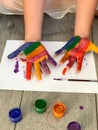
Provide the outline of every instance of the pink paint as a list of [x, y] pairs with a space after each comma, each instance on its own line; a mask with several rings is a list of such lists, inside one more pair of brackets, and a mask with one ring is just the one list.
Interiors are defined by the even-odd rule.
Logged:
[[26, 62], [26, 59], [22, 58], [19, 59], [23, 62]]
[[38, 55], [29, 59], [28, 61], [34, 63], [34, 62], [42, 57], [47, 55], [47, 51], [44, 51], [42, 52]]

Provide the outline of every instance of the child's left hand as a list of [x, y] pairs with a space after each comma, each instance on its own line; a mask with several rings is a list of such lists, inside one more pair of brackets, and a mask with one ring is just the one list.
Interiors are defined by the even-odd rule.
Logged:
[[32, 66], [34, 65], [34, 70], [35, 68], [36, 75], [38, 79], [39, 80], [43, 79], [42, 78], [41, 74], [42, 75], [41, 67], [40, 67], [41, 65], [45, 72], [49, 74], [50, 72], [50, 70], [47, 64], [47, 60], [53, 64], [55, 67], [57, 64], [54, 59], [50, 56], [45, 47], [39, 42], [30, 42], [26, 43], [21, 46], [13, 52], [12, 53], [8, 55], [8, 59], [11, 59], [15, 57], [21, 52], [23, 51], [23, 55], [24, 53], [26, 57], [26, 79], [28, 79], [28, 81], [31, 77]]
[[73, 37], [71, 40], [70, 40], [60, 49], [55, 52], [56, 56], [57, 55], [65, 51], [65, 54], [60, 61], [61, 64], [65, 62], [67, 60], [69, 61], [66, 67], [63, 69], [62, 74], [64, 75], [68, 69], [69, 69], [73, 66], [74, 62], [77, 62], [77, 71], [81, 71], [82, 64], [83, 60], [83, 58], [86, 52], [93, 51], [96, 53], [98, 53], [98, 47], [96, 45], [86, 38], [81, 38], [78, 36]]

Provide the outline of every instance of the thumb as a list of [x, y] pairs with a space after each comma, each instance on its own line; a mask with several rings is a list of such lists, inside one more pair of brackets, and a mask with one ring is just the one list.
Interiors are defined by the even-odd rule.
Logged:
[[95, 51], [93, 52], [98, 53], [98, 48], [94, 43], [90, 41], [90, 43], [86, 51], [86, 52], [91, 51]]
[[22, 45], [13, 52], [12, 53], [8, 55], [8, 59], [12, 59], [16, 57], [20, 52], [24, 50], [31, 45], [32, 45], [32, 42], [28, 42], [30, 43], [26, 43]]

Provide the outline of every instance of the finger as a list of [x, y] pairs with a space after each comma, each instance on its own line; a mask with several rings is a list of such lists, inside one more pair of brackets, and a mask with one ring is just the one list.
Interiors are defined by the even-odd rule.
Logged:
[[48, 53], [48, 59], [55, 67], [57, 64], [57, 63]]
[[64, 45], [63, 47], [56, 51], [55, 54], [56, 55], [57, 55], [64, 52], [65, 50], [66, 52]]
[[65, 75], [66, 71], [71, 68], [76, 60], [76, 57], [70, 56], [68, 60], [69, 60], [69, 61], [65, 68], [63, 69], [62, 74]]
[[61, 53], [66, 50], [66, 47], [67, 49], [69, 45], [70, 47], [73, 43], [76, 37], [71, 38], [62, 48], [61, 48], [54, 53], [57, 55]]
[[63, 64], [68, 58], [70, 53], [68, 52], [61, 58], [60, 63], [61, 64]]
[[70, 67], [65, 67], [62, 72], [63, 75], [65, 75], [65, 74], [69, 68]]
[[68, 60], [69, 61], [67, 65], [67, 67], [71, 68], [76, 60], [76, 57], [72, 56], [70, 56]]
[[19, 53], [27, 48], [33, 44], [33, 42], [29, 42], [27, 43], [26, 43], [21, 46], [13, 52], [12, 53], [8, 55], [8, 59], [12, 59], [16, 57]]
[[83, 57], [84, 56], [77, 58], [77, 71], [80, 72], [82, 67]]
[[38, 80], [41, 80], [42, 79], [40, 66], [39, 62], [35, 62], [34, 65], [35, 72]]
[[50, 70], [46, 62], [46, 60], [43, 60], [41, 63], [41, 64], [43, 68], [47, 74], [50, 74]]
[[31, 78], [32, 64], [31, 62], [30, 62], [26, 62], [26, 75], [25, 76], [27, 80], [30, 80]]
[[98, 53], [98, 48], [94, 43], [90, 42], [90, 44], [87, 49], [86, 52], [91, 51], [91, 50], [95, 52], [96, 53]]

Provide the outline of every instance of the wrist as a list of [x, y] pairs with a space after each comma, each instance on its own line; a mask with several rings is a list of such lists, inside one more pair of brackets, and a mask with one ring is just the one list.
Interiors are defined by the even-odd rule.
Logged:
[[88, 38], [89, 40], [90, 36], [84, 33], [74, 33], [74, 36], [80, 36], [82, 38]]
[[25, 38], [25, 43], [32, 42], [41, 41], [41, 39], [39, 38]]
[[81, 38], [86, 37], [84, 38], [89, 38], [90, 36], [90, 28], [86, 28], [86, 25], [85, 27], [83, 26], [84, 27], [77, 25], [78, 26], [74, 25], [76, 26], [74, 30], [74, 36], [80, 36]]
[[25, 42], [31, 42], [34, 41], [32, 42], [41, 41], [41, 35], [29, 34], [27, 35], [26, 33], [25, 38]]

